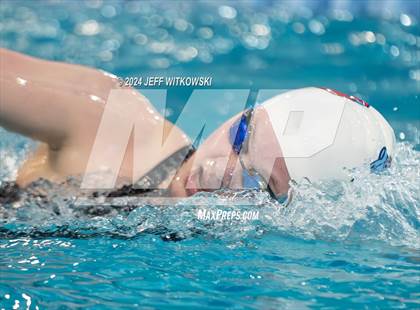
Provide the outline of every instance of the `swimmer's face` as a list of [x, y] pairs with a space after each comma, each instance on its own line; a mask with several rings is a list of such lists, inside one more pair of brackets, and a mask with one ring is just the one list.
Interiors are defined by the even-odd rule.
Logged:
[[221, 188], [244, 189], [243, 173], [244, 169], [255, 172], [268, 184], [272, 192], [277, 196], [287, 193], [290, 178], [283, 159], [281, 150], [264, 107], [259, 107], [254, 110], [249, 126], [250, 134], [247, 142], [247, 148], [243, 147], [239, 155], [235, 153], [229, 140], [229, 131], [233, 123], [241, 117], [242, 113], [238, 114], [218, 128], [198, 149], [195, 153], [181, 168], [175, 177], [171, 185], [171, 191], [174, 196], [190, 196], [199, 191], [213, 191]]

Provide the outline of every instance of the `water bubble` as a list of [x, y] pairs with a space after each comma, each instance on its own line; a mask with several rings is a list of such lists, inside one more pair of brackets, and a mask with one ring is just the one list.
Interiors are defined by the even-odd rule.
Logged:
[[268, 47], [270, 42], [270, 39], [266, 37], [262, 37], [264, 38], [259, 38], [258, 41], [257, 48], [261, 50], [262, 50]]
[[102, 16], [106, 17], [107, 18], [111, 18], [115, 16], [117, 12], [116, 11], [115, 7], [111, 5], [104, 5], [106, 6], [102, 7], [101, 12]]
[[405, 39], [409, 45], [416, 45], [416, 37], [412, 34], [407, 34], [405, 37]]
[[134, 36], [134, 42], [139, 45], [144, 45], [148, 42], [148, 38], [145, 34], [139, 33]]
[[374, 33], [371, 31], [367, 31], [363, 33], [364, 38], [366, 42], [370, 43], [374, 43], [376, 41], [376, 37]]
[[339, 43], [329, 43], [327, 44], [323, 44], [322, 48], [324, 53], [326, 54], [333, 55], [338, 55], [343, 53], [344, 51], [344, 47]]
[[361, 43], [361, 41], [359, 37], [356, 33], [350, 33], [348, 37], [348, 39], [352, 45], [357, 46], [359, 46]]
[[269, 26], [262, 24], [255, 24], [251, 27], [253, 34], [254, 34], [258, 36], [265, 36], [269, 35], [271, 31]]
[[243, 30], [240, 24], [232, 24], [230, 25], [229, 26], [229, 31], [231, 35], [237, 37], [241, 37], [243, 33]]
[[213, 47], [214, 51], [221, 54], [228, 53], [233, 47], [234, 46], [232, 41], [231, 40], [220, 37], [216, 37], [213, 41]]
[[340, 10], [336, 9], [332, 11], [332, 15], [336, 20], [345, 22], [349, 22], [353, 20], [353, 16], [350, 11], [344, 10]]
[[109, 39], [111, 40], [107, 40], [102, 43], [102, 48], [106, 50], [110, 50], [112, 51], [117, 50], [120, 46], [120, 42], [118, 40], [114, 39]]
[[398, 107], [393, 107], [393, 111], [398, 111]]
[[233, 19], [237, 16], [237, 12], [235, 8], [231, 7], [232, 6], [223, 5], [218, 8], [218, 12], [221, 17], [228, 19]]
[[149, 22], [150, 22], [150, 26], [154, 27], [158, 27], [162, 25], [164, 21], [164, 18], [161, 16], [156, 14], [151, 16]]
[[76, 33], [86, 36], [93, 36], [99, 33], [100, 31], [100, 26], [96, 20], [89, 20], [82, 23], [79, 23], [76, 27]]
[[181, 49], [178, 50], [175, 56], [179, 61], [186, 62], [190, 61], [198, 55], [198, 50], [194, 47], [191, 46]]
[[376, 36], [376, 42], [381, 45], [384, 45], [386, 43], [386, 39], [384, 35], [380, 33], [377, 33]]
[[294, 22], [296, 23], [293, 23], [292, 27], [295, 32], [299, 34], [301, 34], [305, 32], [305, 27], [302, 23], [298, 22]]
[[165, 42], [161, 42], [155, 41], [153, 42], [151, 42], [148, 46], [149, 50], [153, 52], [158, 54], [163, 53], [166, 51], [167, 45]]
[[164, 41], [168, 39], [169, 34], [167, 30], [162, 28], [157, 28], [152, 31], [153, 36], [158, 40], [163, 41]]
[[400, 17], [400, 21], [402, 25], [407, 27], [412, 25], [412, 21], [409, 15], [405, 14], [401, 14]]
[[400, 52], [398, 47], [394, 45], [392, 45], [390, 49], [390, 54], [391, 52], [392, 56], [397, 57], [399, 56]]
[[325, 32], [325, 28], [323, 24], [317, 20], [313, 19], [309, 22], [308, 26], [311, 32], [317, 35], [323, 35]]
[[211, 28], [207, 27], [202, 27], [197, 30], [198, 35], [202, 38], [205, 39], [211, 39], [213, 36], [213, 30]]
[[211, 53], [207, 50], [203, 49], [205, 50], [200, 50], [199, 53], [198, 57], [202, 62], [207, 63], [211, 63], [213, 61], [213, 57]]
[[179, 31], [183, 32], [187, 30], [188, 26], [188, 22], [186, 20], [182, 19], [176, 19], [174, 23], [174, 28]]
[[257, 47], [258, 45], [258, 40], [256, 36], [252, 35], [246, 35], [244, 38], [244, 40], [245, 44], [249, 47]]
[[405, 50], [402, 50], [401, 53], [402, 58], [404, 62], [411, 62], [412, 60], [412, 55], [409, 51]]
[[419, 81], [420, 81], [420, 69], [413, 69], [409, 71], [409, 77], [414, 80]]
[[399, 134], [399, 138], [402, 140], [405, 140], [405, 136], [406, 137], [404, 132], [400, 132]]

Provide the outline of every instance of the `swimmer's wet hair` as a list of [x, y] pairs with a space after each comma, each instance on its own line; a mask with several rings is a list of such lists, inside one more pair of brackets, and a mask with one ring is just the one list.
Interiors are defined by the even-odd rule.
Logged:
[[3, 182], [1, 186], [0, 187], [0, 204], [8, 204], [13, 203], [19, 200], [20, 198], [20, 193], [21, 189], [20, 188], [16, 183], [17, 182]]

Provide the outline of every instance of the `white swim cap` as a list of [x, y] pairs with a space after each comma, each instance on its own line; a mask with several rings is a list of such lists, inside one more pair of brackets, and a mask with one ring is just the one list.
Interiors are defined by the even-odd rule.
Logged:
[[361, 99], [343, 94], [331, 89], [311, 87], [289, 91], [274, 97], [262, 103], [268, 114], [281, 148], [290, 177], [297, 181], [307, 177], [310, 181], [330, 179], [344, 179], [348, 178], [344, 168], [350, 169], [375, 162], [385, 167], [389, 165], [394, 152], [395, 136], [393, 130], [380, 113]]

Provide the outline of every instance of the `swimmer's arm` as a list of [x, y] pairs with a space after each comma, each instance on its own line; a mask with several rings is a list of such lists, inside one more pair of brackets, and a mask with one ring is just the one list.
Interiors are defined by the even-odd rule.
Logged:
[[66, 140], [76, 135], [75, 130], [84, 131], [95, 130], [103, 111], [103, 104], [93, 104], [90, 95], [107, 98], [109, 91], [118, 85], [117, 79], [98, 70], [76, 65], [42, 60], [4, 49], [0, 49], [0, 126], [46, 143], [52, 148], [60, 148]]

